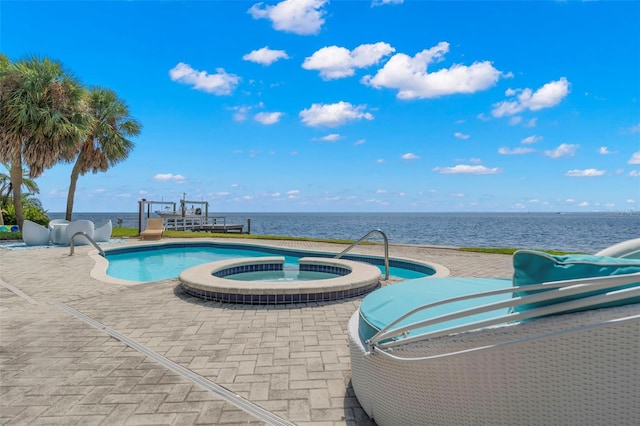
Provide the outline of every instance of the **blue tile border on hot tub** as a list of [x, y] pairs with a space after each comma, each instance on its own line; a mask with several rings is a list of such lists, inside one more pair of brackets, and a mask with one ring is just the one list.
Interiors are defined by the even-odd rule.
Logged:
[[343, 276], [347, 275], [351, 272], [348, 268], [339, 267], [331, 265], [323, 265], [302, 263], [299, 266], [300, 271], [306, 271], [327, 273], [335, 275]]
[[188, 294], [202, 299], [227, 303], [271, 305], [299, 303], [320, 302], [328, 302], [348, 298], [361, 296], [379, 287], [379, 282], [372, 285], [345, 290], [310, 293], [282, 294], [250, 294], [228, 293], [205, 290], [181, 285], [182, 289]]
[[217, 277], [224, 277], [237, 274], [251, 272], [275, 271], [279, 271], [283, 270], [283, 263], [268, 263], [264, 264], [260, 263], [258, 264], [254, 264], [240, 265], [224, 269], [217, 271], [212, 274]]

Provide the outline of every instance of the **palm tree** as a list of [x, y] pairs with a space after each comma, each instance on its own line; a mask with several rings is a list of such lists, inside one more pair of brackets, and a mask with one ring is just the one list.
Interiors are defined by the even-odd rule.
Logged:
[[112, 90], [98, 87], [88, 90], [88, 99], [87, 110], [92, 119], [88, 133], [84, 140], [77, 150], [77, 157], [71, 173], [65, 218], [71, 220], [77, 181], [79, 176], [85, 174], [89, 171], [96, 173], [100, 171], [104, 172], [110, 167], [127, 158], [134, 145], [127, 137], [140, 135], [141, 123], [130, 117], [127, 105]]
[[[13, 189], [11, 181], [10, 176], [5, 173], [0, 173], [0, 204], [4, 203], [7, 199], [11, 197]], [[39, 194], [39, 188], [35, 180], [29, 178], [29, 173], [23, 170], [22, 183], [23, 188], [29, 193], [34, 194]], [[10, 169], [10, 165], [2, 163], [2, 165], [8, 172]]]
[[[4, 221], [3, 212], [7, 212], [9, 207], [13, 205], [12, 198], [13, 189], [10, 177], [8, 174], [0, 172], [0, 225], [4, 225]], [[22, 185], [26, 193], [22, 193], [22, 204], [24, 208], [27, 205], [37, 208], [41, 208], [41, 205], [38, 200], [36, 205], [32, 200], [37, 200], [32, 196], [39, 193], [39, 188], [35, 180], [29, 178], [28, 172], [23, 172]], [[8, 172], [9, 168], [9, 164], [1, 164]]]
[[23, 168], [29, 169], [29, 178], [35, 178], [41, 175], [44, 170], [63, 160], [70, 161], [75, 155], [78, 141], [83, 140], [86, 133], [88, 116], [82, 112], [85, 110], [85, 91], [77, 79], [64, 69], [59, 62], [46, 58], [41, 59], [34, 56], [12, 63], [3, 54], [0, 58], [0, 162], [9, 164], [14, 206], [17, 223], [21, 228], [24, 220], [22, 201]]

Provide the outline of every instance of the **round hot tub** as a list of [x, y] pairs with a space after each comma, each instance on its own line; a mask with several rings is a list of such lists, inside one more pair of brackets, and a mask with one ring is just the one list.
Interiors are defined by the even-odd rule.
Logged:
[[381, 276], [379, 269], [371, 264], [349, 260], [307, 257], [298, 260], [298, 270], [284, 270], [285, 257], [275, 256], [273, 257], [241, 258], [202, 264], [183, 271], [179, 276], [183, 289], [189, 294], [209, 300], [233, 303], [256, 304], [281, 304], [329, 301], [358, 296], [368, 293], [379, 286]]

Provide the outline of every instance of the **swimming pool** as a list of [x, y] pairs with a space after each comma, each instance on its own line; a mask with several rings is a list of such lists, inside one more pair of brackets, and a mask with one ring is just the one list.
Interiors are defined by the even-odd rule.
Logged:
[[[206, 242], [178, 242], [116, 248], [105, 250], [108, 266], [106, 272], [108, 276], [123, 280], [138, 282], [150, 282], [178, 277], [182, 271], [201, 264], [224, 260], [250, 257], [285, 256], [284, 268], [297, 267], [299, 258], [307, 256], [330, 258], [336, 257], [334, 253], [329, 253], [278, 248], [245, 244]], [[390, 277], [398, 279], [410, 279], [426, 277], [434, 274], [436, 270], [427, 264], [397, 259], [389, 259], [390, 271]], [[343, 259], [365, 262], [375, 265], [384, 273], [384, 259], [380, 257], [346, 254]]]

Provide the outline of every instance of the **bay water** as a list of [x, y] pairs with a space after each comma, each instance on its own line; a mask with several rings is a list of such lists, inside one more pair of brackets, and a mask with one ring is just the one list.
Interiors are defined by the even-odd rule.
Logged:
[[[622, 211], [618, 212], [571, 213], [262, 213], [224, 213], [214, 216], [225, 217], [226, 224], [243, 224], [245, 233], [250, 220], [250, 233], [256, 235], [268, 235], [351, 240], [357, 240], [372, 230], [379, 229], [386, 234], [391, 244], [407, 244], [464, 247], [502, 247], [553, 250], [593, 253], [614, 244], [628, 239], [640, 237], [640, 211]], [[138, 214], [134, 212], [99, 213], [74, 213], [73, 220], [88, 219], [99, 225], [111, 219], [114, 226], [138, 228]], [[47, 213], [51, 219], [64, 218], [64, 213]], [[372, 235], [370, 241], [382, 241], [378, 235]]]

